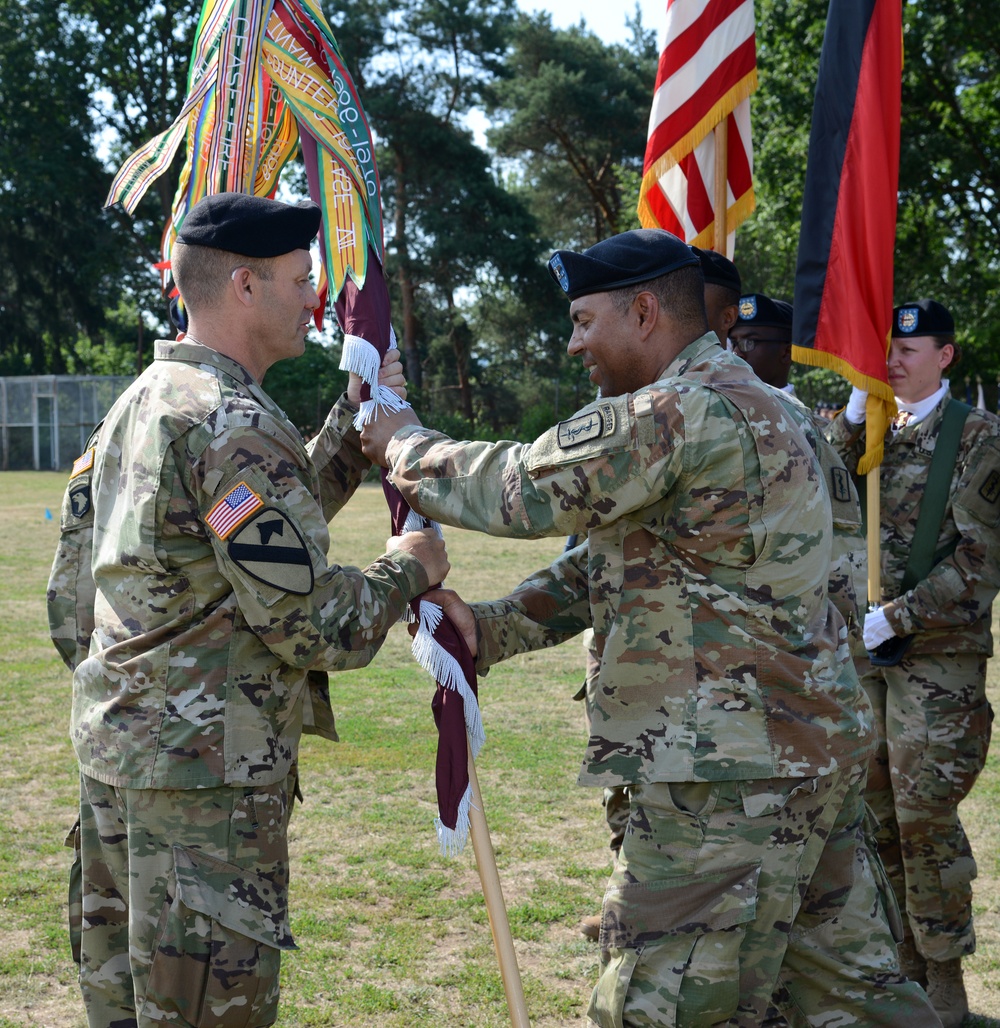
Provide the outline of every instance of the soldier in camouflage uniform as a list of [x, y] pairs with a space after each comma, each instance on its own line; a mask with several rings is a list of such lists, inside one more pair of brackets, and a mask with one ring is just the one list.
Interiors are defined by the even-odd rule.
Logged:
[[875, 744], [870, 710], [848, 653], [846, 627], [827, 596], [832, 518], [801, 408], [765, 386], [707, 330], [701, 270], [687, 245], [662, 230], [639, 230], [608, 239], [581, 254], [560, 251], [549, 266], [572, 301], [570, 354], [579, 355], [603, 397], [532, 443], [457, 443], [403, 415], [381, 420], [363, 431], [364, 452], [386, 465], [410, 506], [443, 522], [509, 538], [587, 533], [587, 545], [574, 548], [500, 600], [467, 607], [451, 593], [440, 598], [477, 651], [480, 671], [515, 653], [556, 644], [593, 625], [601, 662], [591, 734], [579, 781], [588, 786], [628, 785], [630, 822], [604, 901], [600, 974], [589, 1013], [599, 1025], [939, 1024], [920, 987], [903, 979], [863, 830], [865, 764]]
[[[343, 506], [369, 468], [352, 425], [360, 383], [337, 402], [310, 448], [258, 384], [270, 363], [300, 353], [318, 297], [310, 281], [310, 243], [319, 227], [320, 209], [227, 193], [203, 199], [188, 215], [171, 259], [191, 323], [184, 341], [156, 342], [156, 360], [117, 401], [79, 467], [88, 464], [93, 518], [94, 629], [88, 656], [75, 668], [71, 736], [81, 767], [82, 930], [79, 975], [90, 1026], [264, 1026], [276, 1022], [281, 951], [294, 948], [287, 912], [288, 859], [287, 826], [299, 739], [305, 723], [336, 739], [322, 672], [365, 666], [410, 600], [448, 572], [443, 545], [430, 531], [406, 533], [366, 570], [327, 564], [328, 521]], [[74, 597], [57, 595], [76, 575], [56, 576], [52, 606], [70, 611]], [[398, 362], [386, 369], [389, 387], [402, 385]]]
[[[742, 284], [739, 271], [735, 264], [722, 254], [715, 251], [691, 246], [692, 252], [699, 258], [704, 282], [704, 297], [708, 328], [715, 333], [720, 342], [725, 346], [731, 329], [737, 321]], [[610, 846], [615, 855], [619, 852], [628, 820], [628, 798], [624, 786], [617, 786], [603, 790], [603, 802], [606, 819], [611, 833]], [[587, 671], [584, 688], [588, 699], [588, 730], [591, 722], [590, 710], [599, 675], [600, 662], [593, 644], [593, 631], [588, 629], [586, 635]], [[601, 915], [588, 915], [581, 920], [581, 933], [595, 942], [599, 939]]]
[[[847, 624], [852, 656], [867, 667], [866, 653], [862, 637], [862, 613], [867, 606], [867, 545], [859, 496], [851, 475], [837, 451], [825, 438], [829, 425], [819, 415], [809, 413], [812, 423], [808, 438], [820, 461], [831, 504], [833, 521], [833, 552], [828, 594]], [[739, 297], [737, 322], [730, 330], [730, 349], [748, 364], [763, 382], [794, 397], [794, 392], [788, 382], [791, 363], [793, 312], [792, 304], [755, 292]]]
[[[929, 574], [903, 595], [900, 588], [911, 551], [931, 461], [951, 393], [942, 375], [958, 358], [951, 313], [931, 299], [896, 307], [887, 373], [905, 424], [887, 433], [880, 472], [881, 608], [865, 618], [865, 640], [870, 650], [898, 637], [913, 636], [897, 665], [872, 667], [861, 679], [876, 709], [881, 743], [870, 770], [867, 797], [881, 823], [879, 849], [905, 916], [906, 937], [900, 949], [904, 972], [924, 984], [945, 1025], [958, 1026], [968, 1009], [961, 971], [961, 958], [975, 949], [971, 883], [977, 868], [957, 811], [984, 766], [993, 715], [985, 695], [985, 664], [992, 651], [991, 606], [1000, 584], [1000, 418], [974, 409], [965, 421], [950, 484], [948, 501], [935, 545], [936, 562]], [[866, 394], [855, 389], [846, 410], [830, 426], [831, 437], [853, 470], [865, 446], [864, 413]]]

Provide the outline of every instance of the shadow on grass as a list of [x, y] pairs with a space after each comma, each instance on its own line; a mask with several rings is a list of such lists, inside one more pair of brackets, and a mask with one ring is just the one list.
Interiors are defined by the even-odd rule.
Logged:
[[962, 1028], [1000, 1028], [1000, 1019], [988, 1016], [972, 1013], [965, 1018]]

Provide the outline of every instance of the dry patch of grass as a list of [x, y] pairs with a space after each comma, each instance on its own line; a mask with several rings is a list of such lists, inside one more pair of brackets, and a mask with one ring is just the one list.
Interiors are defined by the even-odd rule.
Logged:
[[[430, 709], [433, 685], [409, 657], [409, 638], [396, 627], [370, 669], [335, 676], [330, 680], [341, 743], [305, 739], [300, 760], [305, 802], [292, 819], [292, 928], [301, 949], [284, 960], [281, 1024], [290, 1028], [345, 1026], [356, 1028], [490, 1028], [510, 1024], [471, 846], [454, 860], [440, 856], [433, 828], [435, 734]], [[8, 473], [0, 477], [0, 626], [0, 834], [0, 1028], [81, 1028], [85, 1023], [63, 925], [68, 858], [63, 838], [75, 816], [77, 769], [67, 737], [70, 682], [48, 641], [43, 594], [56, 536], [64, 475]], [[478, 770], [532, 1024], [537, 1028], [583, 1026], [598, 951], [575, 930], [579, 917], [597, 911], [610, 863], [598, 792], [575, 786], [584, 736], [582, 705], [570, 700], [582, 677], [583, 650], [572, 644], [498, 666], [479, 685], [487, 739]], [[1000, 1024], [1000, 764], [994, 756], [962, 813], [981, 869], [975, 892], [979, 950], [967, 963], [967, 980], [978, 1027]], [[559, 553], [560, 540], [513, 543], [445, 530], [455, 569], [448, 583], [471, 599], [495, 597]], [[389, 531], [380, 490], [366, 487], [331, 526], [333, 560], [362, 566], [382, 551]], [[991, 669], [991, 696], [1000, 706], [1000, 676]]]

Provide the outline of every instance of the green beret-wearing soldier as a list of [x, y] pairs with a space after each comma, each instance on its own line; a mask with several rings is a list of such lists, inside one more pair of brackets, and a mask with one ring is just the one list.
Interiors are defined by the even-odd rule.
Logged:
[[[1000, 582], [1000, 418], [952, 399], [946, 373], [959, 359], [953, 315], [937, 301], [924, 299], [895, 308], [887, 372], [900, 414], [886, 436], [879, 475], [881, 586], [880, 606], [865, 617], [864, 638], [874, 664], [861, 679], [876, 711], [881, 743], [870, 768], [867, 797], [880, 822], [879, 849], [905, 916], [900, 956], [905, 973], [923, 983], [946, 1028], [960, 1025], [968, 1009], [960, 959], [975, 950], [971, 884], [977, 867], [957, 810], [985, 765], [993, 713], [986, 698], [986, 663], [992, 651], [992, 607]], [[830, 437], [852, 469], [865, 449], [865, 392], [855, 389], [844, 412], [830, 425]]]
[[[391, 550], [364, 570], [327, 564], [328, 524], [370, 468], [351, 423], [361, 384], [354, 379], [309, 447], [258, 383], [272, 362], [300, 354], [318, 298], [310, 279], [310, 245], [319, 228], [320, 208], [310, 203], [295, 206], [239, 194], [217, 194], [198, 202], [187, 216], [172, 255], [173, 274], [188, 311], [187, 335], [180, 341], [157, 341], [154, 361], [112, 407], [90, 452], [89, 497], [93, 513], [94, 630], [88, 653], [75, 670], [71, 735], [81, 768], [80, 856], [82, 875], [80, 978], [90, 1026], [265, 1026], [277, 1020], [280, 951], [294, 947], [288, 919], [288, 823], [302, 724], [336, 739], [327, 693], [316, 675], [368, 663], [410, 599], [441, 579], [449, 567], [442, 543], [427, 531], [391, 539]], [[401, 368], [393, 353], [383, 369], [383, 384], [403, 392]]]
[[903, 979], [862, 827], [864, 767], [875, 742], [870, 710], [849, 656], [844, 622], [827, 598], [832, 516], [802, 409], [762, 383], [708, 331], [701, 268], [690, 248], [663, 230], [638, 230], [613, 237], [582, 253], [558, 252], [549, 267], [572, 302], [569, 352], [580, 357], [602, 397], [530, 444], [455, 442], [416, 423], [411, 413], [380, 420], [363, 431], [364, 451], [386, 466], [411, 507], [449, 524], [514, 538], [583, 533], [588, 540], [499, 600], [467, 606], [446, 591], [440, 597], [477, 650], [480, 670], [515, 653], [555, 644], [593, 625], [600, 662], [591, 733], [579, 780], [586, 786], [627, 785], [631, 818], [605, 898], [600, 938], [601, 966], [589, 1013], [600, 1026], [807, 1023], [938, 1025], [920, 987]]

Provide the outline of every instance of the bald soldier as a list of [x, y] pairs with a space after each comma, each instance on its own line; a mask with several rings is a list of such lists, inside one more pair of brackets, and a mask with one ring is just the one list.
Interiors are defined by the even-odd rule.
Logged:
[[[118, 400], [75, 470], [86, 475], [93, 520], [94, 629], [87, 657], [75, 668], [71, 732], [81, 771], [80, 836], [83, 917], [80, 945], [80, 980], [91, 1028], [139, 1026], [266, 1026], [277, 1019], [280, 953], [295, 946], [289, 926], [287, 826], [303, 724], [334, 739], [333, 716], [319, 672], [366, 666], [409, 601], [449, 570], [443, 545], [431, 531], [405, 533], [365, 570], [328, 564], [328, 524], [370, 469], [351, 424], [359, 398], [359, 381], [337, 402], [310, 448], [259, 384], [271, 363], [300, 354], [318, 298], [311, 281], [310, 245], [320, 226], [319, 207], [220, 193], [200, 201], [187, 215], [172, 255], [172, 270], [190, 318], [184, 341], [157, 342], [154, 362]], [[402, 389], [401, 367], [388, 366], [386, 385]]]
[[507, 537], [587, 535], [587, 544], [565, 554], [500, 600], [466, 606], [451, 593], [440, 596], [476, 650], [479, 670], [519, 652], [556, 644], [593, 625], [601, 663], [592, 731], [579, 780], [586, 786], [627, 785], [631, 819], [604, 900], [599, 978], [588, 1012], [602, 1026], [808, 1023], [938, 1025], [920, 987], [903, 979], [862, 831], [864, 766], [874, 744], [870, 710], [849, 657], [843, 621], [827, 597], [832, 517], [801, 409], [766, 387], [708, 331], [699, 260], [684, 243], [663, 230], [637, 230], [604, 241], [582, 253], [559, 251], [549, 267], [571, 301], [569, 353], [580, 358], [602, 397], [529, 444], [454, 441], [418, 424], [412, 413], [381, 420], [363, 432], [364, 452], [385, 465], [410, 506], [444, 523]]

